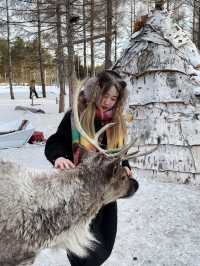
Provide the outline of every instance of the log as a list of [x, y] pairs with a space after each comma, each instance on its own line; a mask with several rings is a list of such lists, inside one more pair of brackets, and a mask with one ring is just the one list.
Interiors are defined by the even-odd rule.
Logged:
[[33, 113], [43, 113], [44, 115], [45, 111], [44, 110], [35, 108], [28, 107], [22, 106], [16, 106], [15, 109], [16, 110], [29, 111]]

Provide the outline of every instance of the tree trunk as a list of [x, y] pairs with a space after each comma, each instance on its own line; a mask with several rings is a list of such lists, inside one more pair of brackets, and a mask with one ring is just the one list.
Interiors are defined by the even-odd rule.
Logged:
[[8, 73], [9, 81], [10, 91], [10, 95], [11, 99], [14, 99], [14, 95], [12, 83], [12, 68], [11, 55], [10, 38], [10, 24], [9, 15], [8, 0], [6, 0], [6, 4], [7, 20], [7, 35], [8, 51]]
[[112, 41], [112, 0], [106, 0], [106, 11], [107, 9], [106, 15], [106, 19], [105, 36], [105, 69], [107, 69], [111, 67], [112, 65], [111, 57]]
[[91, 76], [94, 76], [95, 74], [95, 69], [94, 54], [94, 42], [93, 38], [94, 34], [94, 0], [91, 0], [90, 7], [90, 38], [91, 38], [90, 42], [91, 58]]
[[114, 8], [113, 6], [114, 10], [114, 60], [116, 63], [117, 59], [117, 45], [118, 31], [118, 27], [117, 29], [118, 23], [118, 18], [116, 2], [114, 4]]
[[83, 41], [84, 39], [83, 44], [83, 52], [84, 68], [84, 76], [86, 76], [87, 68], [86, 70], [87, 66], [87, 59], [86, 44], [86, 12], [85, 8], [86, 0], [83, 0], [83, 10], [82, 8], [83, 12]]
[[198, 49], [200, 49], [200, 6], [198, 9], [198, 32], [197, 37], [198, 35], [197, 44]]
[[114, 37], [115, 47], [115, 51], [114, 60], [116, 63], [117, 59], [117, 36], [118, 38], [117, 33], [118, 33], [117, 30], [117, 19], [116, 17], [115, 26], [115, 33]]
[[196, 7], [196, 0], [193, 0], [193, 21], [192, 36], [193, 42], [195, 42], [195, 25], [196, 11], [195, 13]]
[[70, 20], [72, 12], [72, 4], [70, 0], [65, 0], [66, 14], [66, 30], [67, 36], [66, 34], [67, 42], [68, 57], [67, 64], [67, 74], [68, 78], [69, 94], [69, 106], [72, 107], [73, 103], [73, 93], [75, 89], [75, 83], [76, 79], [74, 63], [74, 55], [73, 36], [73, 30], [72, 25], [70, 22]]
[[40, 12], [40, 4], [39, 0], [37, 0], [37, 11], [38, 27], [38, 55], [39, 59], [40, 73], [42, 89], [42, 94], [44, 98], [46, 97], [46, 93], [44, 77], [43, 60], [42, 52], [41, 37], [41, 29]]
[[57, 34], [57, 60], [58, 76], [60, 89], [59, 104], [59, 113], [64, 112], [65, 110], [65, 71], [64, 60], [63, 45], [61, 27], [61, 4], [57, 3], [56, 6], [56, 16]]

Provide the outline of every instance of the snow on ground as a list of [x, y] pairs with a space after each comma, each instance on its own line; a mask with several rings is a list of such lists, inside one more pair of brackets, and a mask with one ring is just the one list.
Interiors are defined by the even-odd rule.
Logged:
[[[119, 219], [117, 236], [113, 252], [110, 257], [104, 264], [104, 266], [181, 266], [200, 266], [200, 191], [199, 187], [169, 183], [163, 183], [158, 180], [150, 180], [143, 177], [136, 177], [139, 181], [140, 185], [138, 192], [131, 199], [119, 200], [118, 203], [119, 210], [118, 215]], [[9, 100], [8, 87], [0, 87], [0, 122], [6, 122], [19, 117], [29, 119], [37, 130], [44, 132], [45, 138], [54, 133], [63, 115], [58, 113], [58, 106], [56, 103], [57, 91], [53, 92], [55, 88], [48, 88], [47, 99], [40, 98], [35, 100], [35, 108], [43, 109], [46, 113], [44, 114], [34, 114], [30, 112], [16, 111], [13, 109], [18, 105], [31, 107], [28, 97], [28, 88], [19, 87], [14, 89], [16, 93], [16, 100]], [[44, 155], [44, 145], [35, 145], [27, 144], [20, 148], [0, 150], [0, 158], [4, 158], [17, 161], [21, 164], [39, 168], [47, 168], [52, 167], [47, 161]], [[35, 266], [65, 266], [69, 265], [66, 260], [65, 253], [63, 250], [46, 250], [41, 253], [35, 262]]]

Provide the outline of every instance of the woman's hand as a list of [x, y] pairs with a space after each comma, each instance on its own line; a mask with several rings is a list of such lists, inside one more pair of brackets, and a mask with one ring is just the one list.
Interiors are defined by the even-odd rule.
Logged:
[[75, 166], [70, 160], [63, 157], [60, 157], [56, 159], [54, 165], [54, 167], [60, 169], [60, 170], [69, 169], [75, 168]]
[[124, 170], [125, 169], [128, 176], [132, 176], [132, 171], [126, 166], [124, 166]]

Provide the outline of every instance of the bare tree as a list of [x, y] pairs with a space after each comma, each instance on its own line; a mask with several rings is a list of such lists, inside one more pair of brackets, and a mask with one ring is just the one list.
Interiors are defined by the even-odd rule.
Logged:
[[94, 38], [93, 40], [94, 36], [94, 0], [91, 0], [90, 3], [90, 43], [91, 59], [91, 75], [92, 77], [95, 73], [95, 69], [94, 52]]
[[115, 50], [114, 57], [114, 61], [118, 60], [117, 59], [117, 45], [118, 31], [118, 27], [117, 12], [117, 8], [115, 4], [114, 7], [114, 52]]
[[43, 97], [46, 97], [46, 93], [44, 77], [43, 60], [42, 50], [41, 37], [41, 28], [40, 11], [40, 0], [37, 0], [36, 5], [37, 3], [37, 14], [38, 26], [37, 24], [38, 28], [38, 55], [39, 59], [40, 73], [42, 89], [42, 93]]
[[197, 46], [200, 50], [200, 6], [198, 6], [198, 28], [197, 41]]
[[105, 67], [106, 69], [110, 67], [111, 67], [112, 63], [111, 58], [112, 40], [112, 6], [112, 0], [106, 0], [106, 13], [105, 30]]
[[62, 37], [61, 22], [61, 10], [62, 6], [60, 2], [58, 1], [57, 0], [56, 7], [56, 13], [57, 31], [57, 44], [58, 42], [57, 50], [57, 61], [58, 75], [60, 87], [59, 107], [59, 113], [64, 112], [65, 110], [65, 64], [64, 60], [63, 43]]
[[86, 48], [87, 50], [86, 37], [86, 0], [81, 0], [83, 1], [82, 4], [82, 5], [83, 23], [82, 21], [83, 25], [83, 54], [84, 70], [84, 75], [86, 75], [87, 63], [87, 52]]
[[74, 38], [73, 37], [73, 24], [72, 5], [72, 1], [70, 0], [65, 0], [66, 18], [66, 30], [67, 48], [68, 53], [67, 66], [67, 72], [69, 91], [69, 105], [72, 106], [73, 100], [73, 93], [75, 89], [76, 77], [75, 73], [74, 54], [74, 46], [73, 42]]
[[10, 91], [10, 95], [11, 99], [14, 99], [14, 95], [12, 83], [12, 70], [11, 53], [10, 36], [10, 24], [9, 11], [9, 7], [8, 0], [6, 0], [6, 6], [7, 22], [7, 35], [8, 51], [8, 71], [9, 81]]

